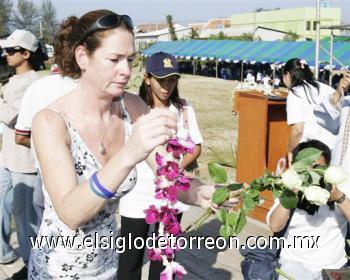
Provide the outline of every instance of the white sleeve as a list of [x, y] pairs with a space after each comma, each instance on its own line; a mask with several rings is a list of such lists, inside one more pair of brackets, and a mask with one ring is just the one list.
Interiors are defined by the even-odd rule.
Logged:
[[17, 134], [21, 134], [23, 135], [30, 134], [31, 129], [31, 125], [33, 117], [33, 111], [35, 110], [33, 102], [33, 98], [31, 98], [32, 94], [35, 90], [35, 87], [30, 86], [26, 91], [23, 97], [19, 113], [15, 127], [16, 131]]
[[186, 108], [188, 113], [189, 131], [189, 135], [192, 140], [195, 144], [201, 144], [203, 141], [202, 135], [201, 135], [198, 124], [196, 118], [195, 113], [192, 106], [191, 105], [187, 105]]
[[307, 105], [305, 100], [296, 93], [296, 94], [290, 91], [289, 91], [287, 99], [286, 109], [287, 111], [287, 121], [288, 125], [299, 123], [304, 123], [309, 120], [309, 113], [307, 109]]
[[277, 197], [274, 201], [273, 205], [271, 207], [268, 212], [266, 216], [266, 221], [268, 226], [270, 226], [270, 218], [273, 211], [277, 208], [280, 203], [280, 202], [278, 198]]

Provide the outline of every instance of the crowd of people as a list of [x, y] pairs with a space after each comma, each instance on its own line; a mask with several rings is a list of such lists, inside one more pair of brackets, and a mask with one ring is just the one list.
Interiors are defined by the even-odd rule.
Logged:
[[[190, 137], [195, 145], [193, 153], [186, 153], [179, 164], [193, 177], [189, 191], [178, 194], [178, 222], [189, 205], [218, 209], [211, 199], [215, 186], [202, 184], [196, 177], [198, 173], [197, 159], [200, 155], [203, 140], [192, 105], [180, 96], [178, 85], [182, 67], [172, 55], [160, 52], [148, 57], [146, 70], [138, 95], [126, 92], [125, 87], [130, 79], [133, 60], [135, 56], [133, 24], [129, 16], [117, 14], [108, 10], [94, 10], [78, 18], [73, 15], [63, 21], [55, 37], [54, 54], [58, 71], [41, 79], [36, 72], [41, 57], [38, 39], [27, 30], [16, 30], [5, 40], [0, 41], [0, 45], [14, 74], [2, 88], [0, 100], [0, 120], [4, 125], [2, 140], [0, 175], [0, 264], [9, 264], [19, 258], [10, 244], [11, 220], [13, 215], [20, 255], [25, 265], [12, 279], [121, 279], [140, 279], [145, 249], [131, 248], [120, 254], [114, 249], [74, 246], [68, 249], [62, 243], [54, 247], [31, 248], [29, 237], [54, 237], [71, 236], [80, 240], [97, 235], [114, 238], [119, 234], [115, 216], [117, 209], [121, 217], [120, 237], [146, 239], [150, 228], [146, 222], [144, 210], [151, 204], [156, 204], [154, 196], [154, 181], [156, 172], [155, 153], [164, 154], [163, 144], [176, 135], [181, 138]], [[350, 135], [349, 100], [344, 93], [350, 87], [350, 75], [346, 74], [339, 82], [336, 90], [316, 80], [307, 64], [298, 58], [287, 61], [281, 72], [283, 83], [289, 90], [287, 102], [287, 121], [291, 128], [288, 150], [288, 159], [291, 164], [298, 150], [307, 147], [314, 147], [322, 151], [322, 155], [315, 164], [333, 164], [342, 166], [346, 172], [350, 171], [350, 151], [347, 147]], [[349, 181], [342, 185], [332, 187], [329, 203], [316, 209], [299, 204], [294, 212], [286, 209], [276, 200], [267, 217], [268, 224], [273, 232], [278, 232], [288, 224], [285, 236], [288, 240], [301, 233], [319, 234], [321, 239], [320, 246], [312, 251], [296, 248], [283, 249], [280, 257], [281, 268], [297, 279], [320, 279], [322, 268], [340, 268], [346, 265], [345, 240], [350, 213], [350, 193], [346, 187]], [[246, 78], [261, 83], [270, 83], [268, 72], [247, 72]], [[158, 279], [164, 267], [161, 261], [151, 261], [149, 279]], [[224, 207], [233, 207], [239, 203], [239, 191], [233, 191]], [[231, 79], [230, 66], [222, 64], [221, 75]]]

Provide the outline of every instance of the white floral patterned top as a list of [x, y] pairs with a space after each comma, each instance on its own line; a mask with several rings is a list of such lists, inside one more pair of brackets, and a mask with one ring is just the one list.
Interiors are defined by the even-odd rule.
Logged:
[[[116, 247], [109, 249], [109, 240], [115, 241], [117, 234], [117, 224], [115, 218], [115, 213], [118, 206], [119, 198], [132, 189], [135, 185], [137, 176], [136, 169], [133, 169], [119, 188], [115, 196], [98, 214], [95, 218], [75, 231], [66, 226], [59, 218], [53, 206], [45, 186], [43, 184], [43, 191], [45, 199], [45, 208], [43, 216], [43, 220], [39, 231], [37, 241], [41, 242], [41, 248], [33, 248], [31, 254], [28, 272], [28, 279], [38, 279], [42, 280], [53, 279], [116, 279], [118, 259], [118, 251], [121, 249]], [[71, 140], [71, 151], [75, 166], [76, 172], [79, 182], [89, 179], [94, 172], [101, 168], [101, 166], [82, 139], [76, 130], [72, 127], [67, 119], [61, 114], [66, 121]], [[130, 116], [126, 110], [123, 98], [120, 100], [123, 111], [123, 117], [125, 129], [125, 141], [131, 135], [132, 127], [132, 122]], [[95, 245], [90, 247], [91, 243]]]

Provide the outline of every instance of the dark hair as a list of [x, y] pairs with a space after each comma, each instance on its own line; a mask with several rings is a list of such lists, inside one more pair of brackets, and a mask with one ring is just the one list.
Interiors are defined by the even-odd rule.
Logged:
[[287, 61], [283, 68], [283, 74], [287, 74], [287, 72], [290, 74], [291, 78], [291, 87], [290, 89], [293, 94], [295, 94], [295, 92], [294, 88], [300, 86], [304, 88], [308, 101], [311, 103], [311, 102], [308, 95], [307, 94], [307, 88], [310, 89], [310, 85], [314, 87], [319, 91], [319, 85], [315, 79], [313, 74], [308, 65], [298, 58], [294, 58]]
[[298, 153], [302, 150], [306, 148], [315, 148], [321, 151], [322, 151], [322, 155], [325, 159], [326, 164], [328, 165], [330, 164], [331, 156], [331, 152], [328, 146], [322, 142], [314, 139], [306, 142], [302, 142], [300, 143], [293, 149], [292, 154], [293, 161]]
[[[146, 83], [145, 79], [144, 79], [140, 87], [139, 91], [139, 95], [148, 106], [152, 108], [154, 107], [154, 101], [152, 96], [151, 87], [151, 86]], [[181, 109], [185, 105], [184, 103], [179, 96], [178, 85], [176, 85], [169, 99], [170, 99], [171, 103], [173, 103], [176, 108]], [[150, 78], [153, 77], [150, 73], [146, 75]]]
[[44, 60], [45, 62], [48, 58], [47, 54], [43, 50], [42, 45], [39, 41], [37, 50], [34, 52], [32, 52], [28, 50], [30, 52], [30, 56], [28, 60], [28, 63], [31, 65], [32, 69], [36, 71], [43, 70], [45, 67]]
[[[105, 16], [112, 15], [117, 15], [113, 12], [108, 10], [96, 10], [87, 13], [78, 19], [76, 16], [72, 16], [63, 21], [56, 36], [55, 41], [54, 53], [56, 61], [62, 72], [62, 76], [68, 76], [72, 78], [79, 78], [81, 75], [81, 70], [78, 65], [75, 58], [75, 49], [80, 45], [84, 45], [90, 55], [93, 54], [96, 49], [101, 46], [102, 41], [114, 28], [107, 28], [102, 30], [98, 30], [85, 38], [85, 35], [89, 29], [96, 21]], [[118, 28], [120, 27], [127, 30], [133, 34], [133, 30], [131, 29], [122, 21]]]
[[[314, 140], [310, 140], [308, 141], [299, 143], [294, 149], [292, 153], [293, 161], [298, 153], [302, 150], [306, 148], [315, 148], [321, 151], [327, 165], [331, 164], [330, 163], [331, 157], [331, 152], [328, 146], [321, 142], [322, 141]], [[306, 211], [309, 215], [313, 215], [318, 212], [319, 206], [312, 204], [304, 198], [302, 193], [298, 193], [299, 200], [297, 208]], [[327, 189], [329, 192], [331, 189], [331, 185], [327, 184], [321, 178], [320, 185], [321, 187]], [[332, 211], [335, 209], [334, 206], [334, 202], [327, 202], [328, 205], [330, 210]]]

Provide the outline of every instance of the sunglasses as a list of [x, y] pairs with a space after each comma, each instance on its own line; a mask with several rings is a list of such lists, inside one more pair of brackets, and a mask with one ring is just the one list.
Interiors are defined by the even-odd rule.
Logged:
[[25, 50], [24, 48], [20, 47], [13, 47], [9, 48], [5, 48], [3, 49], [5, 54], [9, 55], [10, 56], [14, 55], [17, 52], [24, 52]]
[[83, 43], [89, 36], [98, 31], [108, 29], [119, 27], [123, 22], [127, 28], [128, 29], [132, 31], [134, 27], [131, 18], [127, 15], [109, 14], [111, 15], [107, 15], [100, 18], [94, 23], [90, 26], [80, 41], [80, 43]]

